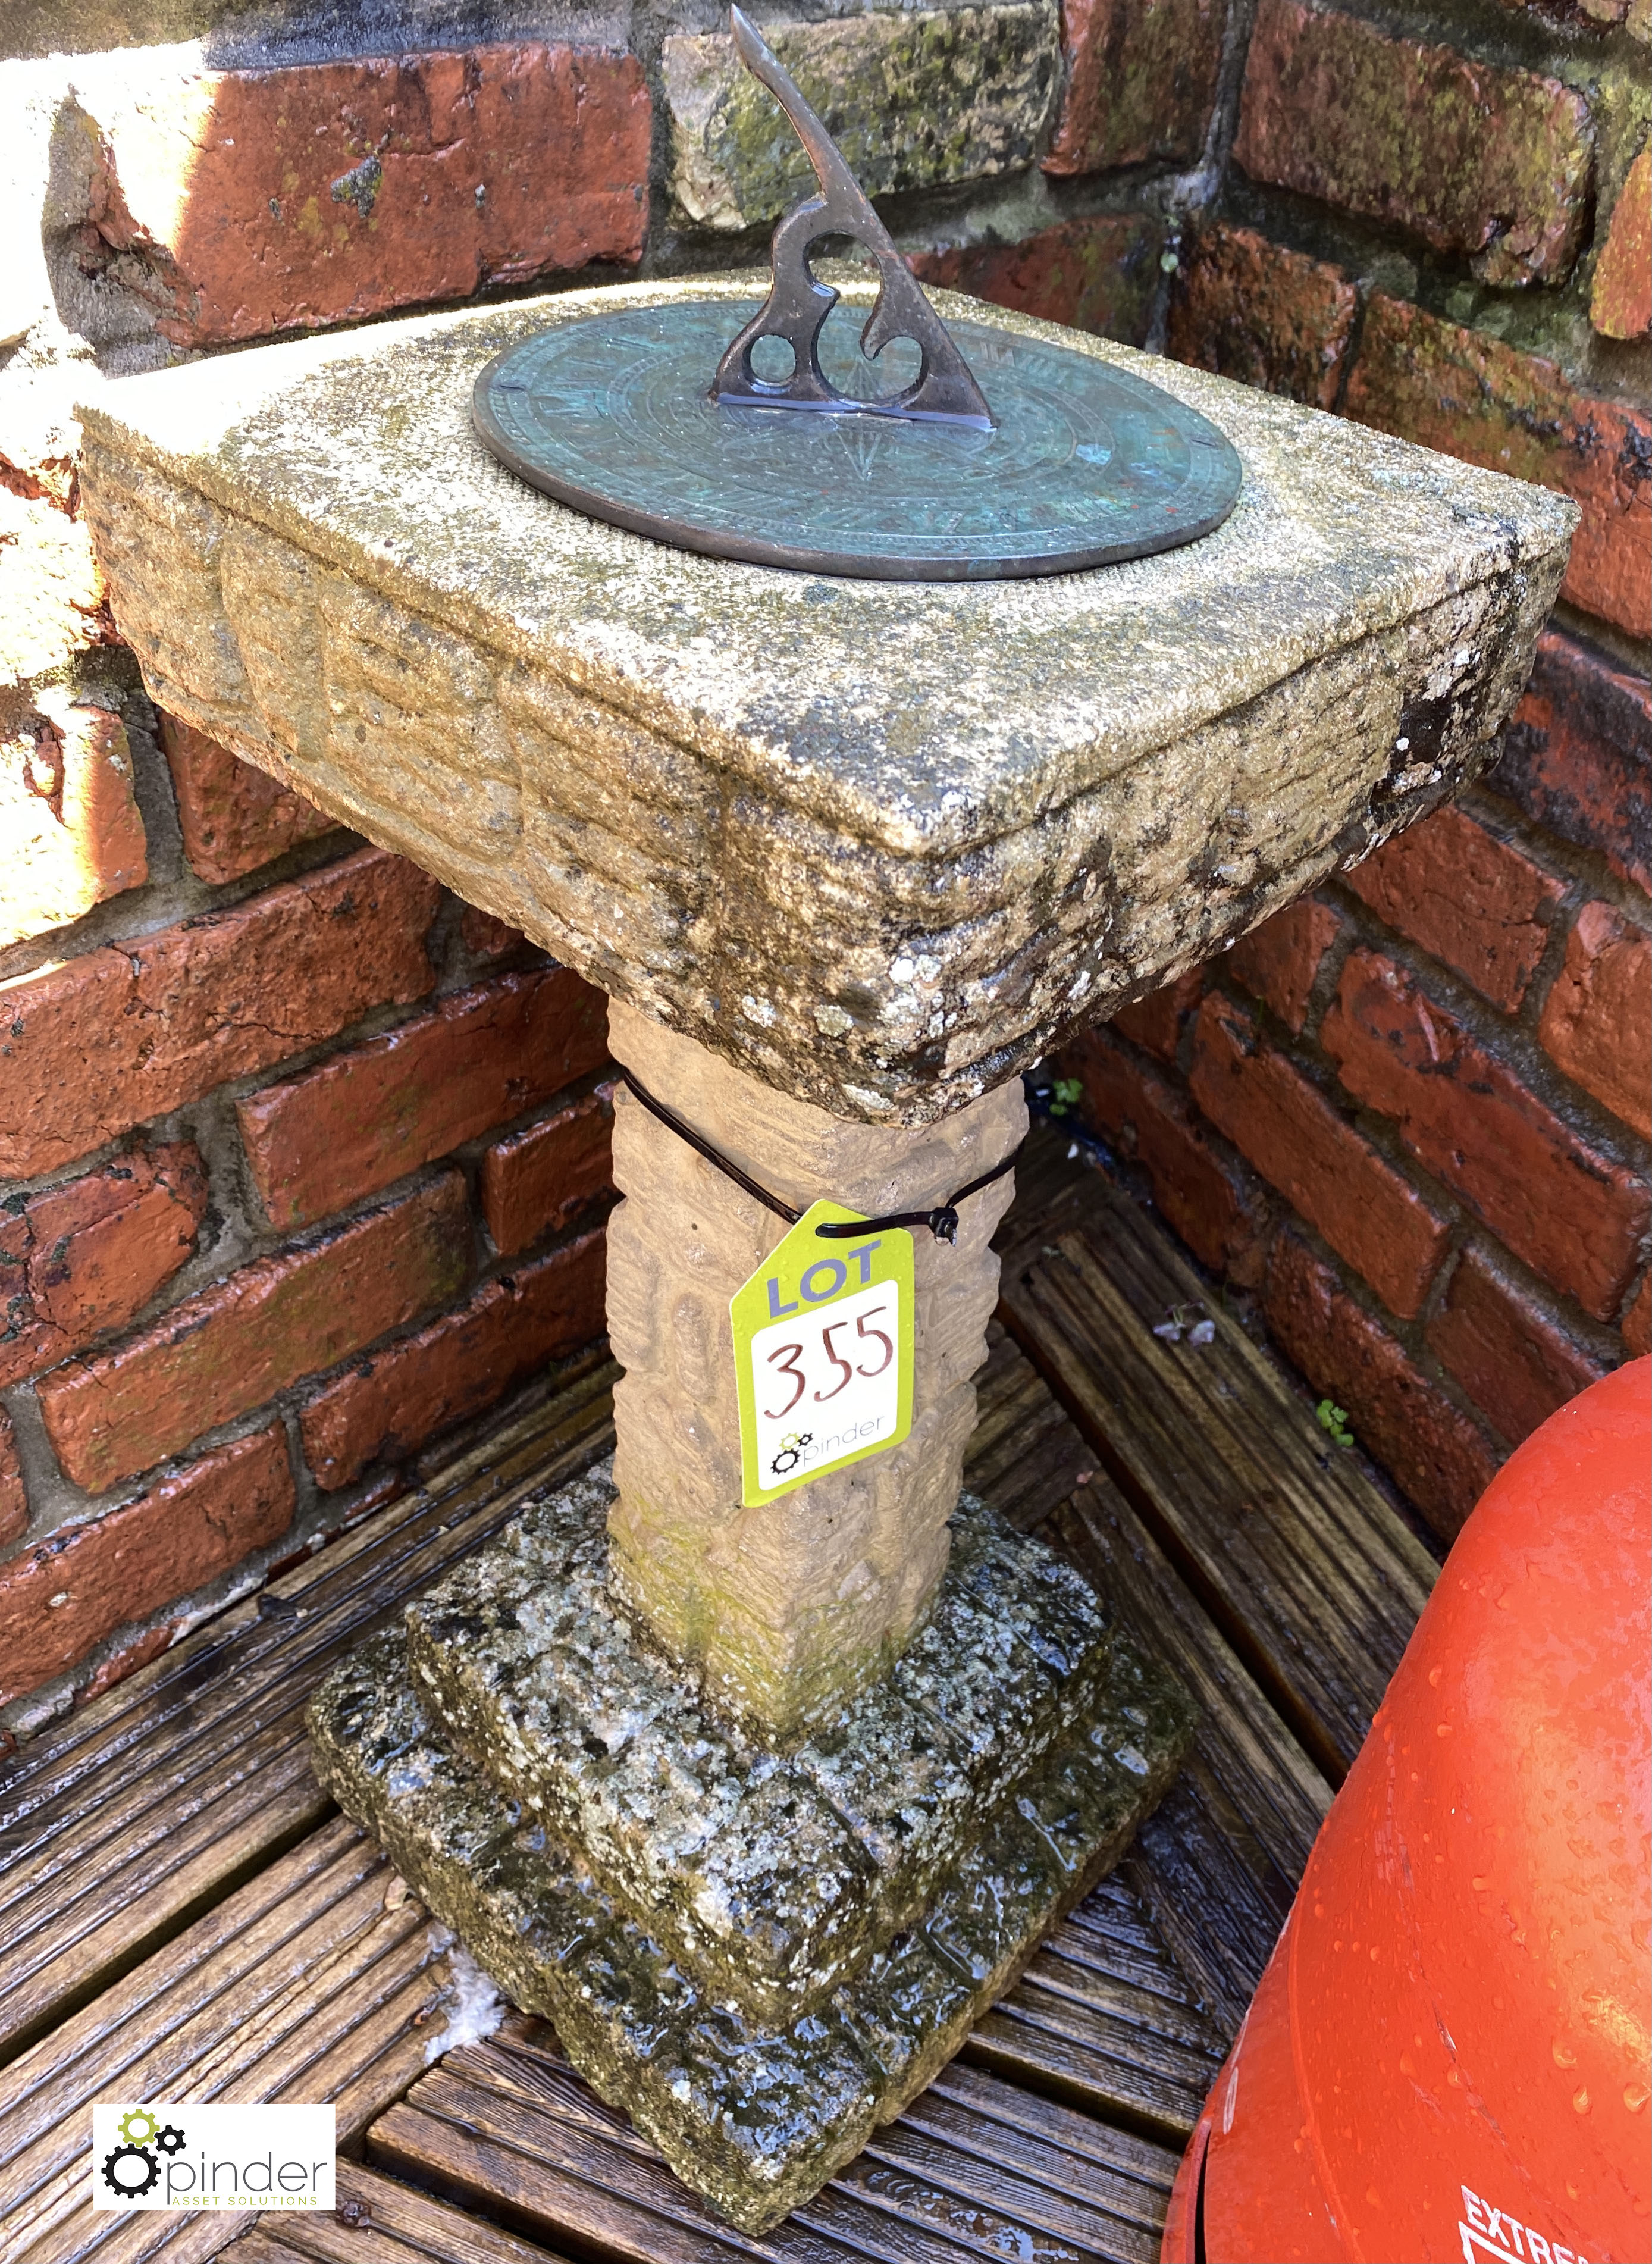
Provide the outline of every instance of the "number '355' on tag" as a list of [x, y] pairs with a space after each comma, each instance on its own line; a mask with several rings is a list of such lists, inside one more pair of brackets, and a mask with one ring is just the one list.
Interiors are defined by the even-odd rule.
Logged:
[[909, 1232], [881, 1229], [861, 1238], [821, 1238], [814, 1230], [822, 1223], [859, 1223], [862, 1215], [825, 1200], [811, 1205], [730, 1302], [741, 1427], [743, 1506], [757, 1506], [824, 1473], [886, 1450], [907, 1437], [911, 1426], [913, 1378], [913, 1245]]

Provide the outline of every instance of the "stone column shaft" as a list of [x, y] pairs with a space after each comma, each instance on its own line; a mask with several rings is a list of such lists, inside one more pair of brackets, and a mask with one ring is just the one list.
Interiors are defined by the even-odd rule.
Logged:
[[[740, 1436], [728, 1301], [787, 1230], [782, 1223], [620, 1090], [616, 1107], [613, 1168], [625, 1199], [609, 1223], [608, 1318], [614, 1354], [627, 1372], [617, 1390], [613, 1579], [664, 1648], [704, 1679], [708, 1696], [784, 1738], [882, 1673], [918, 1624], [948, 1559], [946, 1521], [955, 1506], [999, 1270], [989, 1241], [1014, 1193], [1011, 1173], [963, 1204], [955, 1246], [914, 1234], [916, 1350], [912, 1433], [902, 1445], [753, 1508], [741, 1506]], [[931, 1207], [1000, 1161], [1022, 1138], [1027, 1117], [1018, 1083], [996, 1092], [938, 1123], [918, 1128], [845, 1122], [757, 1082], [699, 1046], [616, 1002], [610, 1012], [612, 1051], [650, 1092], [759, 1183], [797, 1208], [826, 1196], [868, 1215]]]

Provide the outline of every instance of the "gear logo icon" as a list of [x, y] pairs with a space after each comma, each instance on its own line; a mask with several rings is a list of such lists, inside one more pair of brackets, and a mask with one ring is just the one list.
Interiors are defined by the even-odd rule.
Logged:
[[101, 2185], [121, 2202], [137, 2204], [161, 2183], [163, 2161], [182, 2153], [188, 2144], [186, 2130], [171, 2122], [163, 2122], [158, 2111], [139, 2105], [120, 2110], [112, 2128], [120, 2142], [104, 2155], [100, 2164]]
[[789, 1433], [781, 1440], [779, 1448], [771, 1462], [771, 1474], [774, 1477], [785, 1476], [796, 1468], [801, 1462], [803, 1449], [812, 1443], [812, 1433]]
[[[159, 2180], [160, 2167], [152, 2152], [143, 2144], [128, 2143], [114, 2149], [103, 2159], [102, 2174], [105, 2184], [123, 2199], [134, 2200], [148, 2193]], [[153, 2119], [145, 2117], [154, 2130]]]

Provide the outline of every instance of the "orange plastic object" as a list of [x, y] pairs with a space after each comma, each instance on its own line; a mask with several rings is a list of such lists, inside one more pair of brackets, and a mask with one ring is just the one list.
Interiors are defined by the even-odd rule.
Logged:
[[1561, 1409], [1509, 1459], [1460, 1534], [1361, 1752], [1319, 1835], [1291, 1917], [1182, 2164], [1161, 2253], [1169, 2264], [1646, 2264], [1652, 2253], [1652, 1358], [1619, 1370]]

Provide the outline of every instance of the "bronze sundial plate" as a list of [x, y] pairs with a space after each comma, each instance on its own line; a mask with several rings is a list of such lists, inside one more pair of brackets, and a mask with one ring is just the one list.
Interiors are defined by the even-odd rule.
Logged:
[[989, 432], [878, 415], [719, 404], [707, 396], [707, 374], [752, 309], [725, 299], [639, 306], [557, 324], [495, 357], [479, 375], [472, 404], [476, 430], [490, 451], [525, 481], [587, 515], [701, 554], [825, 574], [901, 580], [996, 579], [1070, 572], [1166, 550], [1208, 534], [1229, 515], [1241, 489], [1242, 463], [1223, 433], [1177, 398], [1102, 359], [981, 321], [953, 320], [948, 326], [989, 400], [997, 429]]

